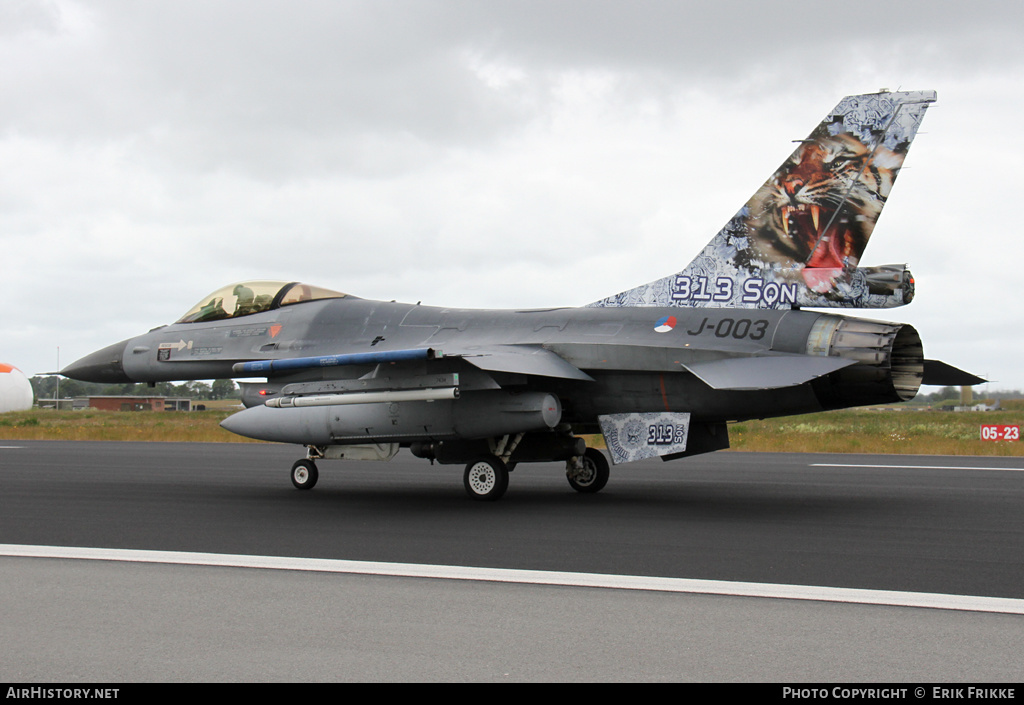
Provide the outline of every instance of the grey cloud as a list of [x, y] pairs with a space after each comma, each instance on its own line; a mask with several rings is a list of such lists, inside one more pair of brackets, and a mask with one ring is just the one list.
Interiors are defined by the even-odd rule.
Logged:
[[[912, 5], [863, 2], [853, 6], [823, 6], [789, 2], [759, 3], [614, 2], [610, 0], [539, 1], [411, 0], [288, 3], [276, 1], [139, 3], [120, 0], [83, 4], [68, 1], [17, 5], [6, 13], [16, 30], [5, 39], [33, 52], [27, 65], [5, 71], [6, 108], [0, 108], [0, 123], [6, 131], [68, 139], [133, 140], [132, 148], [190, 171], [235, 170], [275, 179], [310, 170], [364, 172], [367, 144], [379, 149], [393, 139], [415, 168], [418, 154], [431, 154], [430, 145], [479, 147], [545, 117], [560, 74], [576, 71], [608, 71], [619, 77], [620, 100], [624, 105], [684, 84], [725, 93], [809, 85], [848, 65], [893, 67], [894, 74], [939, 61], [962, 73], [982, 59], [990, 69], [996, 50], [1019, 60], [1021, 42], [999, 36], [993, 21], [1022, 10], [984, 3]], [[471, 59], [523, 70], [529, 79], [497, 91], [474, 70]], [[403, 160], [385, 153], [383, 163], [402, 166]], [[957, 30], [956, 40], [942, 39], [951, 23]]]

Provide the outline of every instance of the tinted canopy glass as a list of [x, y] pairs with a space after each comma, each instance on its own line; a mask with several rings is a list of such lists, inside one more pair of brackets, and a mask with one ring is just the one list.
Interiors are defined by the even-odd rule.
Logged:
[[176, 322], [187, 323], [229, 319], [261, 312], [284, 306], [316, 300], [335, 298], [343, 298], [346, 294], [297, 282], [263, 281], [247, 281], [226, 286], [205, 297]]

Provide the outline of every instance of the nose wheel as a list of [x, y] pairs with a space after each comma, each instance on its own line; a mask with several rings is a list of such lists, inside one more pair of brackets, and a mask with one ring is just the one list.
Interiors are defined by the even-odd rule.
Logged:
[[502, 460], [495, 456], [484, 456], [467, 464], [464, 474], [464, 486], [470, 497], [479, 501], [495, 501], [501, 498], [507, 489], [509, 480], [508, 468]]

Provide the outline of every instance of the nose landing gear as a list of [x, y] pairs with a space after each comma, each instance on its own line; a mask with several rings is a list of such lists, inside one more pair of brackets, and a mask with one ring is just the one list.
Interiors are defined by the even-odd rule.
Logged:
[[296, 488], [302, 490], [307, 490], [311, 489], [316, 485], [318, 478], [318, 470], [314, 461], [310, 459], [301, 459], [294, 463], [291, 470], [291, 481]]

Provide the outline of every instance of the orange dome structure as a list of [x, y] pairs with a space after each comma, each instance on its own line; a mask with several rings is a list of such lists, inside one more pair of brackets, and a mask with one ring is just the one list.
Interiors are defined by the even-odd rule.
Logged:
[[20, 411], [29, 409], [33, 406], [34, 396], [30, 382], [19, 369], [8, 364], [0, 363], [0, 413], [11, 411]]

